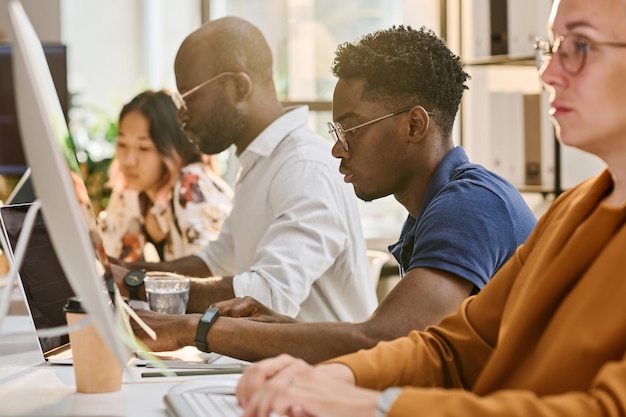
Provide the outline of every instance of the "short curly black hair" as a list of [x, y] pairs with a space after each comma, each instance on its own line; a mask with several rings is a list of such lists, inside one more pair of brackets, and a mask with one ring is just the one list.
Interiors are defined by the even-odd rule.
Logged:
[[383, 103], [389, 106], [390, 110], [418, 104], [435, 114], [441, 131], [445, 135], [450, 135], [464, 90], [469, 88], [464, 84], [470, 77], [464, 70], [460, 60], [432, 30], [422, 27], [418, 30], [402, 25], [385, 30], [380, 30], [364, 36], [356, 43], [342, 43], [337, 49], [331, 70], [334, 75], [341, 79], [365, 78], [363, 99]]

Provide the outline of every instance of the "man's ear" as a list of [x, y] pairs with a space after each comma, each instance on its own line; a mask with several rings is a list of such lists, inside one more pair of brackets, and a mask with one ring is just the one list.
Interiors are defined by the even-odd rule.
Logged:
[[419, 106], [415, 106], [409, 111], [410, 129], [409, 135], [411, 141], [421, 141], [426, 135], [428, 131], [429, 127], [430, 118], [427, 112], [423, 107]]
[[247, 73], [243, 72], [238, 72], [235, 77], [235, 87], [236, 97], [238, 101], [242, 101], [251, 93], [252, 89], [252, 81], [250, 77]]

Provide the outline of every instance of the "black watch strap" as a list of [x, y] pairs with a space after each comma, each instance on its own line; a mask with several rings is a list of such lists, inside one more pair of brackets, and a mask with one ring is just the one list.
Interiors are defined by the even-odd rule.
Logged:
[[139, 300], [139, 292], [137, 287], [126, 287], [128, 288], [129, 298], [131, 300]]
[[139, 293], [139, 288], [144, 285], [144, 281], [146, 274], [146, 270], [134, 269], [136, 270], [131, 270], [126, 274], [124, 278], [124, 282], [129, 294], [129, 298], [132, 300], [140, 300]]
[[197, 327], [195, 340], [194, 342], [196, 347], [200, 350], [207, 353], [211, 352], [209, 348], [208, 344], [206, 340], [208, 332], [212, 326], [219, 317], [220, 313], [218, 309], [214, 307], [209, 307], [204, 313], [201, 318]]

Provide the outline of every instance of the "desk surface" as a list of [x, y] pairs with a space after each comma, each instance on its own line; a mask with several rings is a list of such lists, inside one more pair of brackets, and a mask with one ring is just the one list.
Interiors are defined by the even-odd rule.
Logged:
[[[126, 371], [121, 391], [115, 393], [97, 394], [84, 394], [76, 392], [72, 366], [48, 365], [41, 362], [34, 334], [27, 333], [18, 337], [4, 337], [0, 333], [0, 416], [139, 416], [146, 417], [157, 416], [166, 417], [167, 413], [163, 399], [168, 390], [176, 384], [190, 379], [207, 378], [233, 379], [238, 376], [229, 375], [143, 378], [139, 377], [141, 368], [131, 368]], [[25, 316], [8, 316], [4, 321], [2, 331], [4, 335], [29, 327], [29, 318]], [[239, 361], [226, 357], [222, 357], [213, 363], [234, 363]]]

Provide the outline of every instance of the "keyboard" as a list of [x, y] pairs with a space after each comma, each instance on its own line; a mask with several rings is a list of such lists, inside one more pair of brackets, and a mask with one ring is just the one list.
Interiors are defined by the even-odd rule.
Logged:
[[242, 409], [238, 406], [234, 391], [238, 379], [221, 376], [214, 378], [206, 378], [178, 383], [169, 390], [164, 399], [165, 403], [170, 414], [176, 417], [239, 417], [242, 413]]

